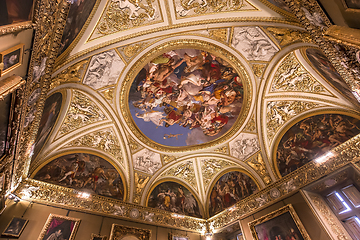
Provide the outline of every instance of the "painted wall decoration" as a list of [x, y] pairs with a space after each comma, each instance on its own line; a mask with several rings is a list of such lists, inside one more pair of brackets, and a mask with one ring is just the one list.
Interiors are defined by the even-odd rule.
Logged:
[[164, 182], [155, 187], [151, 193], [148, 200], [147, 206], [173, 212], [178, 214], [191, 216], [196, 217], [202, 217], [199, 209], [199, 205], [197, 201], [190, 191], [185, 187], [178, 183], [167, 181], [169, 182]]
[[125, 65], [115, 50], [108, 50], [110, 51], [103, 52], [92, 57], [91, 61], [90, 61], [88, 69], [84, 78], [83, 83], [95, 89], [98, 89], [106, 86], [111, 85], [116, 83]]
[[268, 61], [280, 50], [259, 27], [249, 26], [251, 27], [235, 27], [232, 42], [232, 46], [242, 54], [247, 60], [252, 61]]
[[43, 167], [35, 174], [34, 179], [54, 184], [72, 188], [88, 193], [101, 195], [118, 199], [123, 201], [124, 193], [124, 186], [120, 175], [114, 167], [108, 162], [102, 158], [91, 154], [81, 153], [76, 153], [59, 157], [53, 160]]
[[333, 66], [328, 59], [320, 49], [311, 48], [307, 48], [309, 49], [306, 49], [306, 55], [309, 60], [314, 68], [331, 84], [340, 92], [347, 97], [352, 99], [354, 101], [353, 102], [357, 103], [357, 101], [352, 93], [352, 92], [349, 87], [345, 82], [340, 75]]
[[142, 133], [152, 140], [162, 145], [175, 147], [184, 146], [190, 146], [209, 142], [223, 136], [232, 126], [241, 112], [243, 97], [243, 84], [235, 70], [229, 63], [211, 53], [195, 49], [176, 49], [163, 54], [151, 60], [138, 74], [132, 84], [129, 95], [129, 108], [134, 121]]
[[220, 178], [215, 184], [210, 194], [209, 209], [209, 217], [213, 216], [218, 213], [231, 206], [242, 199], [245, 198], [258, 191], [258, 188], [255, 182], [247, 175], [241, 172], [237, 171], [233, 171], [227, 173], [220, 177]]
[[320, 156], [328, 151], [360, 133], [360, 122], [359, 120], [349, 116], [338, 114], [323, 114], [319, 115], [313, 116], [300, 121], [290, 128], [283, 136], [279, 143], [276, 153], [276, 159], [278, 168], [281, 176], [284, 176], [295, 170], [310, 161]]
[[4, 98], [4, 99], [0, 101], [0, 108], [2, 113], [0, 115], [0, 160], [2, 156], [3, 157], [6, 151], [7, 136], [8, 134], [9, 117], [11, 104], [11, 93]]
[[97, 0], [71, 0], [72, 3], [68, 14], [67, 24], [65, 25], [64, 32], [62, 38], [61, 44], [58, 55], [61, 55], [70, 45], [75, 39], [76, 38], [83, 27], [86, 21], [90, 15], [94, 7]]
[[46, 142], [55, 124], [59, 114], [61, 108], [62, 102], [62, 94], [58, 92], [52, 95], [46, 99], [43, 112], [42, 117], [40, 121], [39, 127], [37, 135], [35, 142], [34, 152], [33, 157], [36, 157], [37, 155], [41, 150], [43, 146]]
[[6, 25], [9, 24], [13, 24], [31, 20], [33, 7], [33, 0], [1, 0], [0, 3], [1, 3], [0, 14], [0, 26]]

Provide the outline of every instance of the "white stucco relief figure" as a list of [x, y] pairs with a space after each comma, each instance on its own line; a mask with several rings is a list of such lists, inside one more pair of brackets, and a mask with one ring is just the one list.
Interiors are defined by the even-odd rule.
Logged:
[[147, 149], [144, 149], [140, 151], [133, 155], [133, 164], [135, 169], [146, 173], [152, 175], [159, 169], [162, 167], [161, 159], [160, 154], [151, 151]]
[[[128, 0], [112, 0], [112, 2], [118, 3], [118, 6], [120, 10], [122, 10], [129, 9], [130, 13], [129, 14], [129, 19], [135, 19], [139, 17], [139, 15], [138, 11], [142, 9], [147, 10], [144, 8], [151, 8], [151, 6], [143, 6], [145, 5], [138, 3], [142, 0], [132, 0], [134, 1]], [[154, 10], [151, 15], [146, 11], [143, 12], [148, 16], [149, 21], [150, 20], [154, 20], [155, 18], [155, 10]]]
[[229, 143], [230, 147], [230, 153], [232, 156], [237, 158], [243, 161], [249, 157], [256, 152], [260, 150], [260, 148], [258, 140], [256, 135], [255, 134], [241, 133], [238, 137]]
[[259, 27], [235, 27], [234, 30], [234, 35], [232, 41], [232, 46], [240, 52], [247, 60], [254, 61], [269, 61], [273, 57], [275, 53], [279, 51], [278, 47], [273, 43]]
[[302, 7], [301, 9], [302, 9], [304, 13], [306, 18], [308, 19], [310, 23], [316, 26], [321, 28], [322, 29], [327, 26], [324, 23], [324, 21], [320, 13], [316, 12], [310, 13], [307, 8]]
[[111, 50], [99, 54], [92, 57], [86, 74], [84, 78], [83, 83], [95, 89], [98, 89], [110, 85], [115, 84], [120, 76], [121, 72], [125, 65], [115, 50]]

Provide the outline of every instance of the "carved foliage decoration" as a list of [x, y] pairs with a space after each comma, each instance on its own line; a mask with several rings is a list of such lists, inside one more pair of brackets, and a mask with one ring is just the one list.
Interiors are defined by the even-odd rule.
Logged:
[[234, 166], [236, 165], [230, 162], [218, 159], [202, 159], [201, 162], [201, 169], [203, 181], [204, 188], [206, 189], [208, 188], [211, 181], [214, 177], [218, 173], [223, 170], [229, 167]]
[[140, 204], [142, 194], [144, 189], [146, 185], [150, 179], [150, 177], [146, 175], [139, 172], [135, 172], [135, 185], [134, 198], [133, 202], [139, 204]]
[[285, 28], [271, 27], [267, 27], [266, 30], [270, 32], [279, 42], [280, 45], [283, 46], [300, 41], [303, 42], [311, 42], [311, 39], [310, 34], [305, 31], [301, 31], [293, 29]]
[[111, 128], [107, 128], [109, 129], [105, 129], [90, 133], [87, 134], [77, 139], [72, 141], [64, 146], [65, 147], [84, 147], [95, 148], [101, 150], [110, 154], [115, 157], [118, 161], [119, 163], [124, 164], [123, 161], [121, 149], [118, 139], [113, 129]]
[[196, 16], [201, 14], [218, 13], [237, 11], [259, 10], [245, 0], [174, 0], [174, 4], [176, 9], [176, 18]]
[[195, 174], [193, 163], [193, 162], [189, 160], [183, 163], [177, 165], [168, 170], [161, 175], [162, 177], [167, 176], [175, 177], [178, 178], [182, 179], [194, 188], [198, 190]]
[[151, 234], [151, 230], [125, 226], [116, 224], [113, 224], [112, 227], [110, 235], [110, 240], [119, 240], [124, 238], [127, 239], [133, 239], [133, 238], [141, 240], [150, 240]]
[[282, 62], [280, 66], [276, 71], [273, 82], [272, 81], [270, 92], [298, 92], [321, 93], [328, 93], [324, 87], [315, 79], [309, 74], [297, 59], [294, 53], [292, 52], [288, 54]]
[[126, 61], [128, 61], [137, 54], [143, 49], [151, 43], [150, 41], [145, 41], [147, 42], [140, 42], [128, 45], [127, 45], [123, 47], [118, 48], [119, 51]]
[[266, 116], [267, 120], [266, 119], [267, 125], [266, 127], [267, 131], [267, 135], [270, 140], [272, 140], [274, 136], [281, 127], [288, 121], [295, 116], [301, 113], [314, 108], [322, 106], [321, 104], [303, 101], [269, 101], [267, 104]]
[[159, 22], [163, 20], [160, 13], [160, 6], [158, 0], [111, 0], [108, 4], [96, 27], [94, 32], [92, 36], [91, 35], [91, 40], [114, 33], [130, 29], [141, 26], [146, 25], [154, 24]]
[[74, 90], [71, 103], [63, 123], [59, 130], [59, 134], [62, 135], [74, 130], [82, 127], [89, 124], [99, 122], [107, 119], [103, 112], [99, 108], [99, 107], [95, 105], [91, 99], [82, 93], [78, 91]]
[[267, 170], [266, 164], [265, 163], [261, 155], [261, 153], [257, 153], [259, 154], [253, 156], [247, 160], [247, 164], [249, 165], [259, 174], [266, 185], [270, 184], [272, 180]]

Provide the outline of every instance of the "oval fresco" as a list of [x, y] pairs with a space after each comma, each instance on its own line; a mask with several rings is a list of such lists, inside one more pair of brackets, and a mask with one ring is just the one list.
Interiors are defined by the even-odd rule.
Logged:
[[325, 55], [320, 49], [311, 48], [307, 48], [309, 49], [306, 49], [306, 55], [310, 62], [313, 67], [331, 84], [341, 93], [345, 96], [351, 100], [356, 104], [358, 104], [358, 102], [354, 96], [350, 88], [349, 87], [339, 74]]
[[55, 124], [61, 109], [62, 101], [62, 94], [58, 92], [52, 95], [46, 99], [44, 106], [44, 107], [38, 130], [37, 136], [34, 144], [35, 144], [33, 157], [36, 157], [37, 155], [41, 150], [41, 149], [46, 142]]
[[147, 206], [149, 207], [156, 208], [172, 212], [179, 214], [184, 215], [195, 217], [202, 217], [200, 212], [199, 205], [197, 201], [191, 192], [185, 187], [178, 183], [172, 182], [164, 182], [156, 186], [150, 195], [148, 201]]
[[102, 158], [91, 154], [81, 153], [76, 153], [59, 157], [53, 160], [43, 167], [35, 174], [34, 179], [58, 185], [75, 189], [93, 194], [96, 194], [123, 200], [124, 194], [124, 186], [120, 175], [114, 167], [108, 162]]
[[338, 114], [323, 114], [309, 117], [297, 123], [286, 132], [279, 143], [276, 153], [277, 166], [280, 174], [284, 176], [323, 154], [360, 133], [360, 122], [359, 120], [349, 116]]
[[129, 107], [133, 120], [143, 134], [153, 141], [162, 145], [174, 147], [190, 146], [209, 142], [223, 136], [232, 126], [241, 112], [243, 97], [243, 84], [235, 70], [228, 62], [208, 52], [195, 49], [180, 49], [167, 52], [151, 60], [138, 74], [132, 84], [129, 95]]
[[210, 194], [209, 209], [209, 217], [213, 216], [218, 213], [233, 205], [242, 199], [245, 198], [258, 191], [258, 188], [255, 182], [247, 175], [241, 172], [237, 171], [233, 171], [227, 173], [220, 177], [220, 178], [215, 184]]

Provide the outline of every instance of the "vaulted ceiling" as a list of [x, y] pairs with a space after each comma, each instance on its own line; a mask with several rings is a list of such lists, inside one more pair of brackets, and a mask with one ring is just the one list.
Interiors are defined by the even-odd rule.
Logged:
[[[94, 6], [88, 18], [80, 14], [87, 11], [85, 1], [79, 1], [78, 18], [74, 17], [72, 28], [78, 29], [78, 36], [71, 42], [71, 32], [63, 38], [64, 49], [57, 59], [43, 116], [29, 172], [30, 177], [68, 187], [83, 189], [87, 183], [97, 176], [101, 177], [101, 171], [89, 173], [83, 183], [77, 186], [69, 180], [73, 171], [81, 177], [81, 162], [107, 161], [120, 175], [123, 186], [122, 192], [124, 201], [145, 206], [149, 205], [150, 196], [159, 184], [170, 182], [180, 184], [191, 193], [198, 202], [200, 214], [204, 219], [210, 216], [212, 190], [221, 177], [232, 172], [240, 172], [246, 176], [246, 182], [254, 182], [255, 189], [261, 189], [280, 179], [284, 173], [276, 159], [281, 157], [278, 149], [286, 145], [281, 139], [291, 127], [307, 118], [321, 114], [328, 122], [335, 121], [331, 116], [340, 116], [347, 121], [349, 131], [357, 128], [351, 126], [357, 125], [358, 105], [346, 87], [321, 57], [317, 47], [306, 32], [278, 1], [248, 0], [178, 0], [102, 1], [92, 1]], [[133, 109], [133, 99], [141, 100], [132, 86], [138, 73], [162, 54], [171, 52], [179, 58], [186, 58], [178, 52], [184, 50], [189, 57], [192, 49], [203, 56], [213, 56], [213, 64], [234, 69], [241, 82], [241, 101], [235, 102], [241, 106], [237, 114], [228, 121], [225, 130], [210, 137], [198, 129], [179, 130], [173, 126], [166, 128], [162, 125], [138, 120]], [[58, 167], [63, 166], [57, 174], [44, 167], [56, 161]], [[39, 176], [41, 169], [46, 169], [51, 174]], [[62, 176], [55, 181], [51, 181], [52, 174]], [[304, 123], [298, 130], [306, 133], [306, 127]], [[175, 140], [186, 138], [178, 146]], [[112, 178], [105, 170], [107, 182]], [[308, 147], [307, 152], [316, 150]]]

